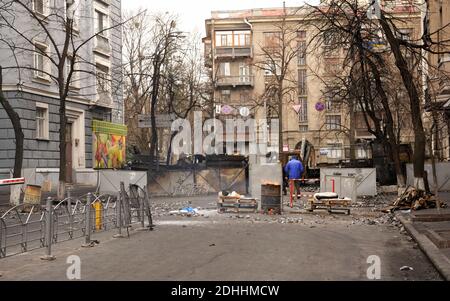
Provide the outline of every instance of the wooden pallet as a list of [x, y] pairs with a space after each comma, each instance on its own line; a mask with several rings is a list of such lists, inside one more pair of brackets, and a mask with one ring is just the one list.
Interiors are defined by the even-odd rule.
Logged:
[[233, 212], [237, 213], [242, 212], [256, 212], [258, 207], [258, 203], [257, 203], [256, 199], [242, 199], [239, 197], [220, 196], [218, 202], [217, 201], [218, 212], [220, 213]]
[[308, 201], [309, 205], [309, 209], [306, 209], [310, 212], [312, 212], [316, 209], [327, 209], [330, 213], [334, 210], [341, 210], [346, 211], [348, 215], [350, 214], [350, 210], [349, 206], [351, 205], [351, 200], [345, 199], [323, 199], [319, 200], [313, 199], [309, 199]]

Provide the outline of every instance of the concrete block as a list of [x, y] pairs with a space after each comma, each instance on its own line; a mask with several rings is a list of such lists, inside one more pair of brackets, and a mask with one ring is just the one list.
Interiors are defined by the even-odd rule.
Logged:
[[325, 191], [326, 184], [330, 183], [325, 183], [325, 179], [327, 176], [340, 175], [347, 177], [356, 177], [356, 190], [357, 196], [373, 196], [377, 194], [376, 183], [376, 168], [321, 168], [320, 171], [321, 191]]

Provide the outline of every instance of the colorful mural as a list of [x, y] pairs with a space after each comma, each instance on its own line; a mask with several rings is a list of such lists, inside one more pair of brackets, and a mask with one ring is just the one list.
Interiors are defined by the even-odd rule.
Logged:
[[93, 123], [93, 140], [94, 168], [106, 169], [109, 168], [122, 168], [126, 162], [126, 143], [127, 127], [124, 125], [111, 123], [102, 121], [94, 120]]

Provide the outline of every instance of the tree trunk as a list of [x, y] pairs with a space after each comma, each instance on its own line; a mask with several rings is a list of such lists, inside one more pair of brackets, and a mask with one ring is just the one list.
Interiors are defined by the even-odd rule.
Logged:
[[178, 133], [178, 131], [173, 131], [171, 135], [169, 141], [168, 149], [167, 152], [166, 165], [169, 166], [171, 162], [172, 148], [172, 142], [174, 138]]
[[[64, 84], [61, 79], [60, 84], [59, 92], [60, 90], [60, 103], [59, 112], [60, 118], [59, 141], [60, 156], [59, 165], [59, 181], [57, 193], [57, 197], [59, 200], [63, 200], [65, 196], [66, 184], [66, 174], [67, 170], [66, 165], [66, 128], [67, 122], [65, 98], [63, 94], [64, 88]], [[63, 76], [59, 78], [64, 78]]]
[[400, 48], [400, 45], [393, 33], [384, 15], [382, 15], [380, 22], [389, 44], [394, 55], [396, 65], [401, 75], [405, 87], [409, 96], [410, 107], [415, 140], [414, 147], [413, 163], [414, 169], [414, 185], [417, 189], [424, 190], [424, 174], [425, 152], [426, 139], [422, 121], [420, 103], [420, 99], [413, 75], [409, 69], [407, 63], [404, 58]]
[[280, 83], [279, 81], [278, 88], [278, 106], [279, 132], [279, 153], [278, 158], [281, 158], [281, 154], [283, 151], [283, 142], [284, 144], [283, 137], [283, 82], [282, 84], [283, 78]]
[[354, 166], [356, 162], [356, 147], [355, 142], [356, 144], [355, 137], [355, 111], [353, 99], [349, 102], [349, 122], [350, 124], [349, 129], [349, 133], [350, 153], [350, 157], [351, 165]]
[[13, 174], [13, 178], [20, 178], [22, 173], [23, 160], [24, 140], [24, 136], [20, 121], [20, 117], [15, 111], [9, 102], [5, 97], [3, 93], [2, 87], [3, 83], [2, 68], [0, 65], [0, 102], [7, 114], [13, 126], [15, 137], [16, 142], [14, 167]]

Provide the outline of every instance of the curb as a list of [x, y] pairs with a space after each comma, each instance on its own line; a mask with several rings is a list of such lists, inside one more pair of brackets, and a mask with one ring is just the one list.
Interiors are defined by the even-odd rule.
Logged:
[[441, 252], [434, 244], [426, 235], [420, 233], [413, 227], [412, 223], [399, 214], [394, 214], [397, 218], [403, 225], [407, 231], [414, 239], [418, 244], [420, 248], [432, 263], [441, 275], [446, 281], [450, 281], [450, 260], [444, 255]]

